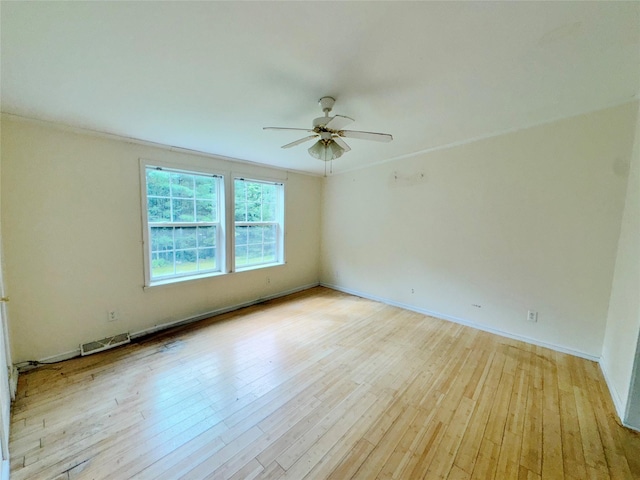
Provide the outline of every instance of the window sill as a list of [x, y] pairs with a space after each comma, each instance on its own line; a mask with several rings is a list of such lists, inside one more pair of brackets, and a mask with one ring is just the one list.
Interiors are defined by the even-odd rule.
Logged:
[[204, 274], [186, 276], [182, 277], [170, 278], [162, 280], [156, 280], [151, 282], [143, 287], [144, 290], [152, 288], [170, 285], [204, 279], [225, 275], [228, 273], [222, 272], [209, 272]]
[[229, 275], [249, 271], [282, 266], [286, 264], [286, 262], [274, 262], [272, 263], [250, 266], [236, 269], [234, 272], [213, 272], [197, 275], [180, 277], [154, 281], [147, 285], [143, 286], [143, 290], [151, 289], [159, 287], [206, 279]]
[[271, 263], [256, 265], [248, 266], [246, 267], [236, 268], [236, 273], [240, 273], [242, 272], [261, 269], [285, 265], [285, 262], [275, 262]]

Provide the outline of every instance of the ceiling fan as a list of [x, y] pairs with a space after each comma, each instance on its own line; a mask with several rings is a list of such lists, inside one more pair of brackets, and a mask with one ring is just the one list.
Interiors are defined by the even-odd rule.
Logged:
[[389, 134], [347, 130], [342, 129], [355, 120], [343, 115], [329, 116], [335, 102], [334, 97], [326, 96], [319, 99], [319, 104], [325, 116], [316, 118], [312, 121], [312, 128], [264, 127], [264, 130], [282, 130], [305, 131], [313, 134], [282, 146], [282, 148], [290, 148], [313, 139], [318, 139], [316, 143], [308, 149], [310, 155], [325, 162], [338, 158], [344, 153], [352, 150], [342, 137], [383, 142], [389, 142], [394, 138]]

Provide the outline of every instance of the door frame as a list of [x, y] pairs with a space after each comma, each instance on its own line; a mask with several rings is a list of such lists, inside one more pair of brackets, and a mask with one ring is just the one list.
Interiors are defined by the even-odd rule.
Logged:
[[11, 408], [11, 401], [15, 398], [15, 394], [17, 383], [17, 371], [12, 364], [11, 352], [9, 340], [7, 303], [10, 299], [6, 296], [3, 273], [4, 267], [2, 244], [2, 238], [0, 232], [0, 454], [1, 458], [0, 471], [0, 480], [9, 479], [10, 466], [9, 457], [9, 435]]

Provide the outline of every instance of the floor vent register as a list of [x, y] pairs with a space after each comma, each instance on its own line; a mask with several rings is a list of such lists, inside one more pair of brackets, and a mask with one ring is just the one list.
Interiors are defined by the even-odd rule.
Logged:
[[81, 355], [83, 356], [95, 353], [116, 347], [125, 344], [130, 343], [131, 340], [128, 331], [127, 333], [123, 333], [110, 337], [95, 341], [90, 342], [80, 345]]

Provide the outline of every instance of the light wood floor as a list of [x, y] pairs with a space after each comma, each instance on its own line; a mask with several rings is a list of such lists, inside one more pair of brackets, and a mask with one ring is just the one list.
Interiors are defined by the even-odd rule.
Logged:
[[640, 479], [640, 436], [620, 426], [598, 365], [589, 361], [322, 288], [316, 288], [283, 299], [252, 307], [120, 348], [42, 368], [20, 376], [17, 399], [13, 407], [10, 448], [13, 479], [190, 479], [217, 478], [360, 479], [389, 478], [412, 479]]

